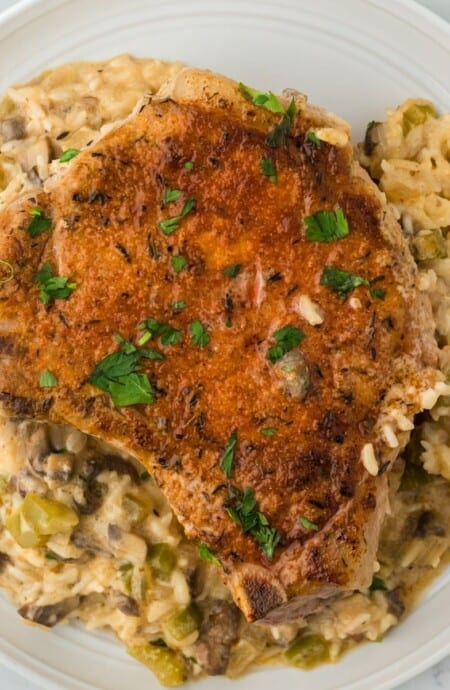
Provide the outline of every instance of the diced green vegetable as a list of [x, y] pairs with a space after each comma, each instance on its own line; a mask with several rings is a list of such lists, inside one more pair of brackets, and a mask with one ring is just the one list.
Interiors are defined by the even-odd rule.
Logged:
[[123, 582], [125, 591], [127, 594], [131, 594], [133, 571], [134, 567], [132, 563], [125, 563], [118, 568], [121, 574], [121, 578]]
[[0, 496], [6, 493], [8, 484], [8, 480], [6, 476], [4, 475], [0, 475]]
[[20, 509], [25, 520], [31, 525], [39, 535], [51, 535], [69, 531], [78, 524], [79, 518], [77, 514], [73, 509], [58, 501], [40, 496], [36, 494], [28, 494], [21, 505]]
[[306, 670], [310, 669], [319, 664], [330, 661], [329, 648], [329, 644], [319, 635], [302, 633], [291, 645], [285, 653], [285, 657], [289, 663], [295, 666]]
[[157, 544], [153, 544], [149, 549], [147, 560], [156, 576], [161, 579], [167, 580], [174, 568], [176, 563], [176, 555], [170, 546], [165, 543], [159, 543]]
[[200, 627], [202, 616], [198, 607], [193, 603], [174, 614], [167, 620], [164, 626], [167, 632], [177, 641], [181, 641]]
[[186, 678], [186, 670], [182, 655], [168, 648], [150, 644], [144, 645], [134, 645], [127, 648], [128, 654], [145, 665], [153, 672], [160, 683], [165, 687], [174, 687], [182, 684]]
[[20, 509], [18, 509], [9, 515], [6, 519], [5, 524], [6, 528], [10, 533], [14, 540], [23, 548], [35, 548], [44, 544], [46, 539], [42, 536], [37, 534], [33, 526], [27, 523], [24, 519]]
[[149, 515], [152, 508], [152, 505], [149, 499], [148, 500], [128, 493], [123, 496], [122, 502], [122, 506], [128, 518], [133, 526], [141, 522]]
[[444, 239], [440, 229], [434, 229], [422, 233], [413, 239], [413, 246], [415, 258], [419, 261], [430, 260], [438, 258], [447, 258], [447, 252]]
[[402, 124], [404, 137], [415, 127], [425, 122], [428, 117], [436, 117], [436, 112], [432, 105], [426, 105], [414, 104], [405, 111], [403, 115], [403, 120]]

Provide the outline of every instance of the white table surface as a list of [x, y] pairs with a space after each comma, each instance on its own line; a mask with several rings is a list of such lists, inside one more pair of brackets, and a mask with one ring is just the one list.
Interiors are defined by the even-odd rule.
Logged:
[[[397, 690], [450, 690], [450, 657], [448, 657], [439, 664], [433, 667], [424, 673], [405, 684], [399, 686]], [[17, 675], [4, 667], [0, 666], [0, 690], [40, 690], [35, 685]], [[418, 2], [432, 10], [450, 22], [450, 0], [418, 0]], [[0, 12], [14, 4], [15, 0], [0, 0]], [[62, 686], [60, 690], [65, 690]], [[378, 690], [374, 686], [373, 690]]]

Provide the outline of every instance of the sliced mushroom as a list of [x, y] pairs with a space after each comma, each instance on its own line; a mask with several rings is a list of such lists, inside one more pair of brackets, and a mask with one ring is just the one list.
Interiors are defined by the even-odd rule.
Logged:
[[401, 595], [401, 589], [398, 587], [393, 590], [384, 592], [384, 595], [388, 603], [388, 608], [389, 612], [395, 616], [399, 620], [405, 612], [405, 605], [403, 602]]
[[8, 118], [0, 121], [0, 135], [5, 143], [12, 140], [23, 140], [26, 136], [26, 126], [24, 118], [19, 116]]
[[110, 558], [112, 555], [111, 551], [108, 551], [102, 543], [88, 531], [85, 529], [75, 529], [71, 536], [71, 542], [79, 548], [84, 550], [89, 553], [97, 553]]
[[198, 662], [208, 675], [219, 675], [226, 672], [231, 652], [231, 647], [237, 638], [240, 615], [238, 608], [231, 602], [220, 600], [214, 600], [204, 612], [204, 616], [195, 648]]
[[112, 608], [116, 608], [120, 610], [123, 614], [132, 617], [139, 617], [140, 613], [139, 606], [136, 600], [120, 591], [115, 590], [110, 593], [109, 598], [109, 603]]
[[128, 475], [134, 484], [139, 484], [140, 480], [138, 472], [132, 463], [118, 456], [107, 454], [109, 455], [93, 455], [88, 458], [87, 459], [81, 475], [90, 480], [95, 478], [104, 471], [115, 472], [120, 476]]
[[37, 605], [27, 604], [21, 607], [18, 612], [22, 617], [33, 622], [46, 627], [53, 627], [80, 606], [81, 599], [78, 595], [63, 600], [55, 604], [41, 606]]
[[309, 369], [305, 361], [303, 354], [298, 350], [292, 350], [282, 357], [274, 366], [274, 371], [281, 384], [286, 395], [298, 401], [302, 401], [306, 396], [308, 392], [310, 384], [310, 376]]
[[23, 497], [30, 493], [41, 495], [45, 495], [47, 491], [47, 486], [42, 480], [37, 477], [32, 475], [28, 470], [22, 470], [11, 478], [8, 484], [8, 489], [11, 493], [18, 492]]

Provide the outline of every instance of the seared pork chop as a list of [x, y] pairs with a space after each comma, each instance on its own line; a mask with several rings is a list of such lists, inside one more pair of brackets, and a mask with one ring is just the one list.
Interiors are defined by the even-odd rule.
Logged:
[[374, 184], [354, 161], [346, 124], [326, 112], [309, 106], [302, 95], [286, 91], [282, 97], [258, 96], [225, 78], [186, 69], [169, 89], [73, 160], [65, 172], [36, 195], [23, 197], [0, 214], [0, 257], [12, 265], [15, 277], [0, 288], [0, 397], [4, 414], [71, 424], [135, 456], [153, 473], [190, 539], [203, 543], [220, 562], [226, 582], [248, 620], [281, 621], [313, 608], [315, 599], [369, 586], [372, 577], [380, 527], [386, 509], [388, 472], [405, 440], [405, 432], [384, 437], [381, 428], [393, 410], [404, 421], [420, 411], [420, 392], [439, 381], [429, 304], [415, 286], [415, 265], [397, 222]]

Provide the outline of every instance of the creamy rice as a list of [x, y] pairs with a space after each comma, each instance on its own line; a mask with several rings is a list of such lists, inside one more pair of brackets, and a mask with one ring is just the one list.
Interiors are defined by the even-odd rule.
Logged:
[[[70, 618], [82, 619], [88, 629], [111, 628], [134, 656], [148, 665], [166, 686], [219, 669], [211, 660], [215, 618], [234, 631], [228, 645], [222, 640], [227, 676], [236, 677], [256, 664], [283, 661], [302, 668], [337, 660], [342, 653], [362, 640], [377, 641], [411, 608], [420, 589], [449, 557], [450, 542], [450, 389], [442, 383], [424, 393], [423, 406], [432, 411], [413, 432], [412, 440], [390, 476], [391, 491], [390, 510], [384, 524], [372, 588], [328, 603], [326, 607], [293, 624], [272, 627], [247, 623], [236, 612], [215, 564], [201, 559], [197, 546], [187, 542], [164, 496], [141, 465], [74, 429], [21, 420], [3, 421], [0, 433], [0, 583], [26, 620], [48, 626]], [[182, 65], [122, 56], [106, 62], [69, 64], [47, 72], [27, 84], [9, 89], [0, 105], [0, 208], [22, 193], [38, 187], [64, 164], [58, 160], [64, 151], [87, 147], [178, 72]], [[419, 287], [431, 294], [441, 350], [441, 371], [450, 373], [450, 239], [445, 238], [450, 224], [450, 115], [437, 119], [428, 101], [409, 101], [389, 114], [386, 123], [371, 125], [360, 158], [387, 196], [395, 204], [419, 262]], [[400, 406], [380, 427], [387, 447], [395, 449], [412, 429]], [[23, 544], [25, 495], [34, 516], [46, 512], [47, 534], [37, 544]], [[316, 306], [304, 299], [298, 309], [311, 322], [321, 322]]]

